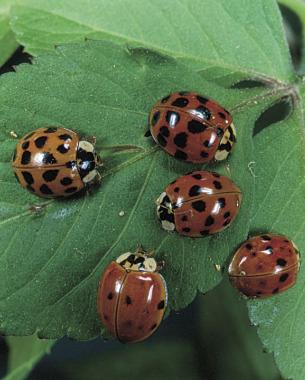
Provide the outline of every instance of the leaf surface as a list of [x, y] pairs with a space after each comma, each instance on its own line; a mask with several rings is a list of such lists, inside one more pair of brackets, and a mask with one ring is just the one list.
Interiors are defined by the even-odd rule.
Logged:
[[229, 80], [238, 80], [241, 76], [282, 81], [292, 77], [291, 61], [289, 56], [277, 3], [273, 0], [233, 0], [229, 2], [225, 0], [212, 1], [202, 0], [167, 2], [160, 0], [119, 0], [111, 2], [104, 0], [75, 0], [72, 8], [68, 2], [55, 0], [20, 0], [14, 8], [12, 24], [19, 42], [24, 45], [30, 53], [36, 54], [44, 50], [49, 49], [60, 43], [81, 41], [85, 38], [96, 39], [104, 39], [151, 48], [181, 59], [192, 65], [207, 78], [217, 78], [220, 83], [225, 83]]
[[9, 24], [9, 19], [11, 6], [13, 2], [12, 0], [1, 0], [0, 3], [0, 66], [2, 66], [10, 57], [17, 48], [18, 44], [16, 40], [15, 36]]
[[[170, 307], [176, 310], [190, 304], [198, 290], [206, 292], [218, 283], [222, 276], [215, 268], [215, 264], [223, 265], [231, 252], [248, 234], [252, 198], [253, 178], [248, 166], [252, 156], [251, 126], [268, 102], [274, 101], [268, 89], [246, 91], [226, 90], [206, 82], [192, 70], [174, 60], [144, 49], [129, 49], [109, 43], [87, 42], [82, 44], [66, 46], [36, 60], [33, 65], [21, 65], [16, 74], [9, 74], [0, 79], [0, 109], [2, 116], [0, 121], [2, 148], [0, 155], [1, 220], [0, 225], [0, 327], [6, 334], [23, 335], [38, 331], [41, 337], [57, 338], [66, 334], [77, 339], [88, 339], [98, 334], [100, 327], [96, 312], [96, 292], [101, 275], [106, 265], [121, 253], [132, 250], [140, 243], [148, 249], [156, 249], [158, 259], [165, 259], [166, 265], [163, 272], [169, 287]], [[233, 178], [244, 193], [243, 206], [236, 222], [223, 233], [202, 239], [183, 238], [174, 233], [170, 234], [162, 230], [155, 214], [155, 200], [171, 180], [199, 166], [179, 162], [157, 148], [150, 138], [144, 137], [147, 127], [148, 113], [155, 100], [173, 91], [190, 88], [200, 92], [204, 90], [231, 110], [236, 109], [235, 122], [239, 127], [239, 142], [230, 160], [223, 165], [217, 166], [217, 170]], [[31, 130], [46, 125], [60, 125], [76, 130], [81, 134], [96, 136], [101, 154], [105, 162], [102, 184], [95, 194], [78, 199], [46, 202], [28, 193], [15, 182], [9, 161], [16, 142], [9, 133], [13, 130], [20, 136]], [[125, 146], [128, 144], [138, 149], [111, 154], [101, 146]], [[28, 207], [37, 203], [46, 205], [41, 213], [35, 214]], [[257, 104], [249, 108], [253, 95]], [[212, 164], [209, 169], [216, 170]], [[125, 216], [119, 216], [122, 210]]]
[[2, 380], [22, 380], [26, 378], [34, 367], [44, 355], [49, 354], [51, 349], [55, 342], [51, 340], [43, 340], [39, 339], [35, 335], [24, 337], [8, 337], [7, 340], [9, 347], [9, 367], [7, 375]]
[[[304, 201], [305, 193], [304, 166], [304, 119], [303, 115], [304, 103], [304, 87], [301, 87], [302, 100], [292, 117], [288, 121], [277, 124], [257, 135], [254, 141], [256, 155], [255, 170], [255, 193], [251, 227], [252, 233], [272, 232], [284, 234], [292, 239], [304, 255], [305, 249], [304, 221], [305, 209]], [[303, 379], [305, 375], [304, 322], [302, 316], [305, 312], [303, 300], [304, 296], [304, 265], [301, 265], [297, 283], [294, 287], [284, 293], [266, 300], [249, 301], [248, 305], [252, 322], [258, 326], [258, 332], [265, 346], [274, 353], [278, 365], [285, 377], [296, 379]]]

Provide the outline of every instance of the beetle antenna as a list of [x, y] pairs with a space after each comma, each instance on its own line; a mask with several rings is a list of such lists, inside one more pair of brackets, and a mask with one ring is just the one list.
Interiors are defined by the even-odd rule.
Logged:
[[140, 244], [137, 246], [136, 253], [141, 254], [146, 254], [145, 250], [142, 244]]

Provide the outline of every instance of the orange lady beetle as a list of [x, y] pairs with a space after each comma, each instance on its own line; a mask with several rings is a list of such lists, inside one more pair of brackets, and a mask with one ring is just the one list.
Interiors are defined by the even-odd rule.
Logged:
[[63, 197], [70, 196], [84, 189], [90, 188], [94, 183], [98, 183], [101, 177], [96, 168], [100, 165], [100, 160], [94, 148], [93, 144], [86, 140], [79, 137], [78, 134], [68, 129], [60, 127], [48, 127], [46, 128], [40, 128], [26, 135], [18, 143], [12, 161], [12, 165], [17, 180], [23, 187], [39, 196], [48, 198]]
[[230, 113], [216, 102], [195, 92], [175, 92], [165, 97], [156, 103], [153, 107], [149, 117], [150, 129], [151, 134], [155, 141], [163, 147], [166, 152], [178, 159], [195, 163], [205, 163], [212, 160], [221, 161], [227, 158], [236, 140], [236, 131]]
[[192, 237], [198, 237], [216, 233], [221, 231], [228, 227], [237, 215], [241, 204], [242, 194], [240, 190], [231, 179], [213, 172], [205, 171], [195, 171], [181, 177], [169, 184], [157, 200], [157, 213], [163, 228], [168, 231], [172, 231], [176, 230], [179, 234]]
[[241, 245], [235, 254], [231, 262], [228, 270], [231, 283], [242, 293], [248, 297], [265, 298], [284, 291], [295, 284], [300, 265], [300, 255], [298, 249], [294, 243], [285, 236], [273, 234], [266, 234], [257, 236], [251, 238]]
[[99, 287], [97, 303], [98, 312], [102, 322], [107, 328], [112, 335], [122, 342], [138, 342], [146, 339], [155, 331], [162, 321], [167, 303], [167, 288], [165, 280], [158, 271], [158, 266], [154, 258], [150, 257], [152, 253], [147, 253], [140, 247], [135, 253], [127, 252], [118, 257], [116, 261], [111, 262], [106, 269], [101, 280]]

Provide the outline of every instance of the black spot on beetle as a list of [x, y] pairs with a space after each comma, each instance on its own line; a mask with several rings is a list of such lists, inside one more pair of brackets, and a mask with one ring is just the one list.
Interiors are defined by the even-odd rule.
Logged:
[[68, 177], [65, 177], [60, 180], [60, 181], [62, 185], [67, 186], [71, 184], [72, 183], [72, 179]]
[[187, 106], [189, 102], [187, 98], [179, 97], [181, 98], [177, 98], [173, 103], [172, 101], [172, 106], [180, 107], [183, 108], [181, 107], [185, 107]]
[[50, 195], [54, 193], [53, 192], [46, 184], [43, 184], [40, 188], [41, 193], [46, 195]]
[[219, 198], [217, 201], [220, 207], [223, 208], [227, 205], [226, 204], [225, 198]]
[[34, 182], [34, 181], [33, 177], [31, 173], [26, 171], [23, 171], [21, 172], [24, 178], [24, 179], [28, 185], [32, 185]]
[[21, 174], [22, 174], [25, 181], [28, 185], [32, 185], [34, 183], [34, 179], [31, 173], [30, 172], [22, 171]]
[[206, 208], [206, 205], [204, 201], [200, 200], [197, 201], [193, 202], [192, 203], [192, 208], [199, 212], [204, 212]]
[[206, 152], [204, 151], [203, 151], [200, 153], [201, 157], [206, 158], [210, 155]]
[[279, 279], [280, 282], [285, 282], [289, 276], [289, 274], [287, 273], [285, 273], [281, 275]]
[[214, 187], [219, 190], [222, 189], [222, 186], [220, 182], [215, 180], [214, 182], [213, 180]]
[[207, 127], [202, 123], [198, 121], [193, 119], [194, 120], [189, 121], [188, 123], [188, 127], [187, 127], [190, 133], [194, 134], [202, 133]]
[[268, 251], [271, 255], [273, 253], [273, 249], [272, 246], [267, 246], [265, 250]]
[[103, 316], [105, 321], [106, 320], [107, 321], [108, 320], [108, 316], [104, 314]]
[[24, 150], [28, 149], [30, 142], [29, 141], [25, 141], [24, 143], [23, 141], [22, 148]]
[[201, 96], [199, 95], [196, 96], [196, 97], [199, 102], [203, 104], [207, 103], [209, 99]]
[[160, 134], [164, 137], [169, 137], [170, 133], [168, 127], [164, 126], [162, 126], [159, 131]]
[[53, 133], [57, 131], [57, 128], [55, 127], [51, 127], [47, 129], [43, 132], [46, 133]]
[[67, 188], [65, 191], [65, 193], [71, 194], [77, 191], [77, 187], [69, 187], [71, 188]]
[[42, 176], [43, 177], [45, 181], [50, 182], [56, 179], [57, 176], [59, 172], [59, 170], [48, 170], [44, 172]]
[[186, 153], [180, 150], [177, 150], [175, 153], [174, 157], [181, 160], [187, 160], [188, 157]]
[[112, 300], [113, 298], [113, 294], [111, 291], [110, 294], [109, 292], [107, 296], [108, 300]]
[[72, 168], [76, 167], [76, 161], [69, 161], [64, 165], [68, 168], [74, 169]]
[[256, 294], [257, 295], [261, 295], [263, 293], [261, 291], [257, 291]]
[[210, 226], [214, 224], [214, 218], [210, 215], [209, 215], [206, 220], [205, 222], [205, 226]]
[[165, 304], [164, 300], [163, 300], [159, 302], [157, 306], [158, 309], [160, 310], [164, 309], [165, 305]]
[[188, 219], [189, 218], [185, 215], [180, 219], [183, 221], [187, 221]]
[[251, 250], [253, 248], [252, 244], [248, 243], [245, 245], [245, 247], [247, 250]]
[[131, 305], [132, 303], [132, 302], [131, 298], [127, 295], [125, 299], [127, 305]]
[[280, 257], [277, 261], [277, 265], [282, 266], [280, 267], [285, 267], [287, 263], [287, 261], [285, 259], [281, 258]]
[[200, 195], [201, 186], [195, 185], [193, 185], [190, 189], [188, 194], [189, 194], [190, 197], [192, 197]]
[[160, 117], [160, 111], [156, 111], [153, 115], [151, 119], [151, 122], [152, 126], [155, 126], [158, 121]]
[[205, 147], [209, 148], [213, 145], [210, 143], [210, 140], [205, 140], [203, 144]]
[[183, 228], [183, 232], [188, 233], [192, 230], [188, 227], [184, 227], [186, 228]]
[[174, 190], [174, 192], [178, 193], [180, 189], [179, 187], [175, 187]]
[[161, 99], [161, 103], [165, 103], [169, 100], [170, 96], [169, 94], [168, 96], [166, 96]]
[[53, 154], [47, 152], [43, 152], [42, 163], [47, 164], [53, 164], [57, 163], [57, 161], [53, 155]]
[[157, 136], [157, 140], [159, 144], [163, 147], [165, 147], [167, 144], [167, 142], [165, 138], [159, 133]]
[[209, 109], [203, 106], [198, 106], [200, 107], [196, 108], [196, 112], [197, 116], [203, 118], [201, 119], [210, 120], [211, 116], [211, 113]]
[[24, 151], [22, 155], [21, 162], [21, 164], [26, 165], [30, 163], [31, 159], [31, 152], [29, 151]]
[[34, 142], [37, 148], [42, 148], [45, 144], [48, 138], [47, 136], [42, 136], [38, 138], [34, 141]]
[[182, 133], [178, 133], [174, 138], [174, 144], [180, 148], [185, 148], [187, 144], [187, 134], [184, 132], [180, 132]]
[[218, 114], [220, 117], [221, 118], [225, 120], [226, 119], [226, 115], [224, 113], [220, 112], [218, 112]]
[[228, 218], [230, 216], [230, 212], [229, 211], [224, 214], [224, 218]]
[[63, 154], [67, 153], [69, 151], [70, 147], [65, 144], [62, 144], [57, 147], [57, 151]]
[[26, 140], [33, 136], [35, 133], [35, 131], [30, 133], [24, 137], [24, 140]]
[[226, 220], [223, 224], [223, 226], [226, 226], [230, 224], [231, 223], [231, 219], [230, 218]]
[[68, 140], [72, 140], [72, 137], [68, 134], [62, 134], [58, 136], [58, 138], [65, 141]]
[[199, 174], [193, 174], [192, 177], [198, 180], [202, 179], [202, 176]]

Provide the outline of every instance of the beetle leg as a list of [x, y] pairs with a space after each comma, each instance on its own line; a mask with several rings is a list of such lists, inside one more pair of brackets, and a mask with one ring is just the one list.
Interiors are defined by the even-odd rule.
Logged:
[[165, 265], [165, 261], [163, 260], [162, 260], [158, 262], [157, 265], [157, 271], [159, 271], [163, 269]]

